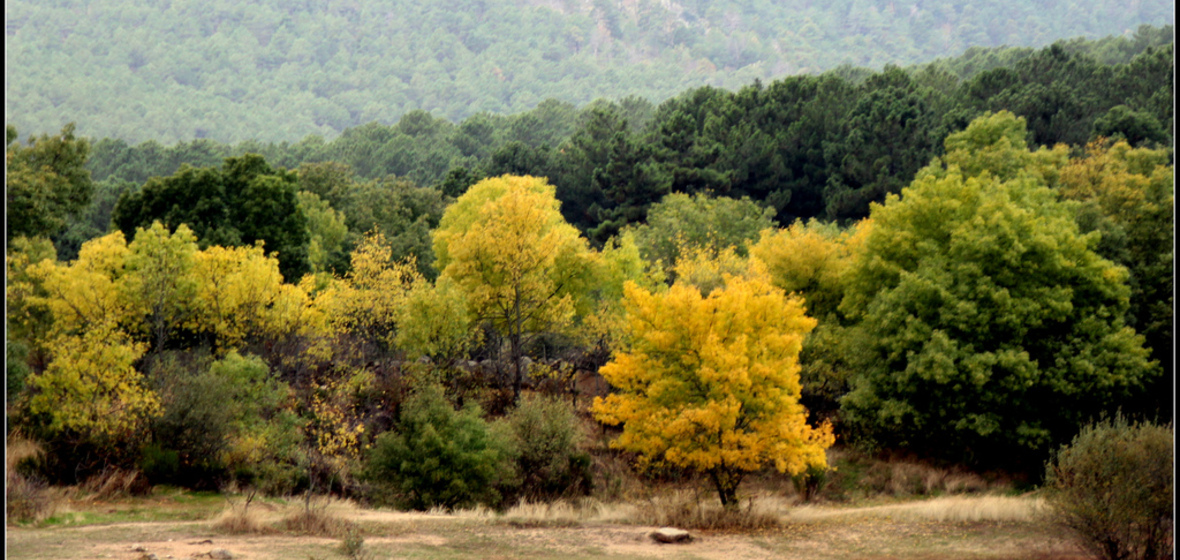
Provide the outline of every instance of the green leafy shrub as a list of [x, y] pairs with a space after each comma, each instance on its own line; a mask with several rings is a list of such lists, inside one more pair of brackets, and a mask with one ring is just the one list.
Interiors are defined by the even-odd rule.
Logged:
[[379, 487], [392, 491], [393, 498], [400, 506], [418, 510], [439, 506], [450, 509], [478, 502], [495, 503], [500, 496], [495, 487], [506, 470], [505, 459], [510, 456], [510, 444], [495, 436], [481, 416], [479, 406], [470, 405], [457, 412], [445, 398], [441, 387], [430, 385], [422, 388], [404, 402], [397, 428], [378, 437], [368, 457], [365, 476]]
[[548, 498], [588, 494], [592, 486], [592, 474], [590, 470], [590, 455], [577, 449], [581, 436], [576, 415], [569, 403], [549, 397], [535, 396], [522, 399], [520, 405], [505, 417], [516, 451], [516, 462], [520, 478], [519, 494], [528, 498]]
[[1057, 451], [1047, 465], [1046, 484], [1053, 520], [1076, 535], [1084, 547], [1097, 556], [1110, 560], [1152, 560], [1171, 557], [1173, 546], [1173, 427], [1145, 423], [1131, 423], [1120, 415], [1112, 420], [1106, 420], [1084, 427], [1071, 443]]
[[231, 352], [217, 362], [191, 353], [164, 354], [153, 368], [152, 379], [164, 405], [164, 414], [151, 426], [155, 442], [142, 449], [139, 465], [154, 482], [167, 482], [196, 488], [213, 487], [231, 480], [272, 493], [288, 490], [293, 483], [298, 437], [297, 418], [282, 406], [288, 391], [286, 385], [274, 378], [261, 358]]

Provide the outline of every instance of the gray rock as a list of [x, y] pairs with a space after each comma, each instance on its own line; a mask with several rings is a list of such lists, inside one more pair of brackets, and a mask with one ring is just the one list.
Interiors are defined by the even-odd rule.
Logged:
[[654, 540], [661, 543], [680, 543], [689, 542], [693, 539], [687, 531], [670, 527], [664, 527], [656, 530], [649, 536]]
[[234, 557], [230, 552], [224, 549], [214, 549], [208, 553], [209, 557], [213, 560], [232, 560]]

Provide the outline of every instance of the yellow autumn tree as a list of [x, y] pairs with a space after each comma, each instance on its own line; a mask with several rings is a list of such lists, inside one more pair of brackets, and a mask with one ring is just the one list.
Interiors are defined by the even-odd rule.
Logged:
[[745, 474], [772, 463], [778, 471], [797, 475], [812, 467], [826, 468], [825, 449], [835, 441], [829, 424], [813, 427], [806, 423], [807, 412], [799, 402], [800, 393], [798, 355], [804, 336], [816, 323], [804, 314], [800, 300], [774, 287], [756, 261], [744, 275], [724, 275], [725, 283], [705, 296], [697, 287], [679, 281], [664, 293], [653, 293], [631, 282], [626, 285], [624, 302], [628, 315], [625, 337], [629, 348], [616, 352], [600, 372], [617, 392], [595, 400], [592, 410], [599, 422], [624, 426], [622, 434], [611, 446], [639, 453], [644, 462], [661, 462], [702, 472], [710, 478], [725, 508], [737, 507], [737, 489]]
[[871, 223], [867, 218], [847, 229], [841, 229], [833, 223], [823, 223], [813, 219], [809, 223], [798, 220], [786, 228], [763, 230], [759, 241], [750, 248], [750, 253], [765, 264], [774, 285], [788, 292], [795, 292], [804, 297], [809, 315], [822, 319], [828, 314], [836, 311], [843, 297], [845, 275], [850, 265], [853, 253], [863, 242]]
[[521, 362], [525, 346], [536, 334], [563, 330], [574, 322], [575, 316], [588, 314], [593, 303], [588, 296], [593, 271], [602, 259], [561, 215], [554, 187], [541, 178], [504, 175], [477, 183], [447, 209], [434, 233], [434, 247], [441, 278], [451, 279], [466, 294], [469, 312], [480, 321], [486, 322], [508, 340], [514, 372], [514, 397], [519, 398], [524, 373]]
[[45, 370], [29, 377], [28, 385], [34, 389], [26, 405], [29, 413], [45, 418], [49, 431], [104, 445], [116, 446], [135, 436], [145, 420], [159, 411], [159, 403], [153, 392], [143, 384], [142, 375], [133, 367], [146, 351], [146, 345], [134, 342], [125, 329], [138, 327], [138, 318], [134, 304], [124, 287], [127, 275], [126, 262], [130, 253], [122, 233], [116, 232], [84, 243], [76, 260], [66, 264], [47, 259], [28, 267], [26, 272], [31, 280], [40, 284], [39, 294], [28, 298], [30, 305], [47, 311], [52, 320], [39, 342], [47, 351], [49, 362]]
[[283, 284], [277, 259], [265, 255], [261, 246], [245, 247], [230, 247], [212, 246], [195, 254], [192, 270], [196, 283], [194, 302], [195, 312], [190, 315], [189, 328], [214, 336], [218, 349], [223, 351], [238, 347], [249, 337], [290, 329], [298, 327], [298, 317], [291, 314], [298, 311], [300, 302], [307, 297], [298, 287]]
[[116, 325], [125, 327], [134, 322], [136, 314], [134, 304], [123, 288], [125, 268], [129, 250], [122, 232], [115, 232], [82, 244], [78, 259], [70, 263], [61, 263], [47, 258], [28, 268], [28, 275], [40, 283], [44, 294], [30, 298], [31, 303], [47, 309], [54, 320], [48, 336], [50, 340], [59, 335], [77, 335], [106, 326]]
[[382, 233], [375, 232], [366, 235], [351, 254], [351, 270], [344, 278], [333, 281], [316, 299], [316, 306], [323, 311], [333, 332], [340, 333], [348, 332], [367, 342], [389, 349], [395, 345], [399, 312], [410, 291], [425, 280], [418, 271], [413, 257], [395, 262], [392, 257], [392, 248]]
[[472, 328], [465, 295], [450, 278], [443, 277], [433, 284], [427, 281], [417, 282], [407, 294], [404, 302], [398, 310], [398, 320], [397, 345], [412, 359], [427, 357], [440, 363], [448, 363], [463, 357], [471, 347], [479, 341], [479, 331]]
[[133, 366], [147, 348], [144, 344], [132, 342], [126, 334], [108, 323], [94, 326], [81, 335], [61, 335], [54, 340], [53, 359], [45, 371], [30, 377], [28, 382], [35, 390], [28, 403], [29, 413], [46, 417], [49, 430], [56, 433], [66, 432], [95, 443], [114, 446], [133, 440], [141, 431], [146, 420], [160, 412], [157, 396], [144, 385], [142, 376]]

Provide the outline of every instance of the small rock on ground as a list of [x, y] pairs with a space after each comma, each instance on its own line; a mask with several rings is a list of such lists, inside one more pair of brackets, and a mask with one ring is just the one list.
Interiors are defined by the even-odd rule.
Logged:
[[680, 529], [668, 527], [664, 527], [655, 531], [650, 535], [653, 540], [662, 543], [674, 543], [689, 542], [693, 539], [688, 532]]

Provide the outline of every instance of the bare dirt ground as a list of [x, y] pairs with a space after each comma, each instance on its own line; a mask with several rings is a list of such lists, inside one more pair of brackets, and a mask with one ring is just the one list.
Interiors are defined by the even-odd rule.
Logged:
[[[362, 509], [342, 503], [331, 506], [333, 515], [355, 522], [364, 532], [364, 553], [373, 559], [414, 558], [428, 559], [521, 558], [694, 558], [704, 560], [800, 559], [985, 559], [1082, 560], [1080, 551], [1019, 511], [1020, 502], [1003, 504], [1004, 513], [988, 512], [984, 496], [976, 502], [961, 499], [943, 504], [930, 500], [908, 504], [854, 508], [829, 506], [797, 508], [785, 516], [782, 527], [746, 533], [695, 532], [691, 544], [658, 545], [648, 537], [653, 527], [589, 519], [567, 526], [517, 527], [489, 513], [431, 514]], [[214, 550], [227, 550], [235, 560], [344, 559], [340, 539], [282, 533], [230, 535], [217, 531], [212, 516], [205, 520], [125, 522], [7, 528], [6, 557], [37, 560], [64, 558], [97, 558], [139, 560], [155, 555], [159, 560], [213, 558]], [[255, 505], [261, 522], [272, 523], [296, 506]], [[976, 516], [953, 513], [955, 507], [986, 512]]]

